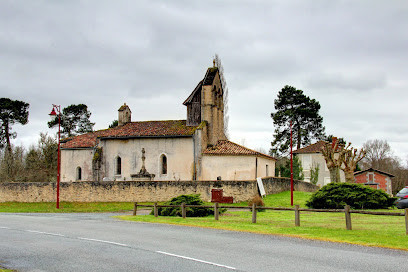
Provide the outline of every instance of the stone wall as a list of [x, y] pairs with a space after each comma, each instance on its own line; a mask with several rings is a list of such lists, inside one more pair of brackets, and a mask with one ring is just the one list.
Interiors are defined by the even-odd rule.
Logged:
[[[60, 184], [60, 201], [77, 202], [135, 202], [166, 201], [176, 196], [183, 194], [200, 194], [205, 201], [211, 201], [211, 189], [216, 188], [222, 188], [224, 191], [224, 196], [230, 196], [234, 197], [234, 202], [245, 201], [257, 193], [257, 185], [256, 181], [251, 180], [249, 181], [144, 181], [95, 182], [65, 182]], [[33, 183], [0, 183], [0, 202], [51, 202], [56, 201], [56, 183], [49, 183], [35, 182]], [[265, 191], [269, 194], [290, 190], [290, 180], [285, 178], [265, 178], [264, 183]], [[319, 188], [311, 184], [299, 181], [295, 181], [295, 190], [304, 191], [315, 191]]]

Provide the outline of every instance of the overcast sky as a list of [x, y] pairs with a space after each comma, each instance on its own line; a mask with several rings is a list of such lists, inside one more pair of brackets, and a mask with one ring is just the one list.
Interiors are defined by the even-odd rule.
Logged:
[[358, 148], [369, 139], [383, 139], [388, 141], [397, 155], [406, 161], [408, 153], [408, 1], [329, 1], [325, 0], [295, 1], [189, 1], [5, 1], [0, 1], [0, 96], [30, 102], [29, 122], [26, 126], [16, 125], [12, 129], [19, 135], [12, 144], [29, 146], [37, 141], [40, 132], [55, 133], [56, 129], [47, 129], [52, 103], [64, 106], [82, 103], [88, 105], [96, 129], [106, 128], [117, 116], [117, 110], [125, 102], [131, 107], [133, 121], [186, 119], [186, 108], [182, 104], [212, 64], [212, 58], [216, 52], [222, 61], [229, 90], [229, 128], [231, 140], [255, 149], [269, 150], [274, 128], [270, 114], [274, 109], [274, 101], [284, 85], [291, 85], [320, 102], [326, 132], [344, 138]]

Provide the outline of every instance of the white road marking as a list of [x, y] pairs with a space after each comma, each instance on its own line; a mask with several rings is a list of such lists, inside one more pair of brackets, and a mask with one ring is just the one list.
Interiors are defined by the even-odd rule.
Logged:
[[161, 251], [156, 251], [156, 253], [162, 254], [166, 255], [180, 258], [194, 261], [198, 262], [212, 265], [229, 269], [234, 270], [236, 270], [236, 268], [229, 266], [219, 264], [202, 260], [189, 257], [185, 256], [178, 255]]
[[54, 236], [65, 237], [65, 235], [54, 233], [45, 232], [33, 230], [25, 230], [28, 232], [42, 234], [50, 235]]
[[129, 247], [128, 245], [115, 242], [102, 240], [87, 238], [82, 237], [78, 237], [78, 239], [90, 241], [100, 242], [102, 243], [106, 243], [110, 244], [117, 245], [125, 247]]

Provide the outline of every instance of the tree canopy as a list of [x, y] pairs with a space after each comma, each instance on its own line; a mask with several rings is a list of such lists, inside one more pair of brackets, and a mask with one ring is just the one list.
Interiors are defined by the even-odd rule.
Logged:
[[[87, 105], [83, 104], [79, 104], [77, 105], [73, 104], [64, 108], [61, 115], [61, 119], [62, 135], [65, 137], [75, 136], [75, 135], [93, 131], [93, 127], [95, 123], [91, 123], [90, 120], [91, 113], [92, 112], [88, 111]], [[58, 115], [48, 122], [49, 129], [53, 127], [58, 126]]]
[[298, 149], [306, 145], [310, 144], [312, 139], [320, 140], [325, 138], [325, 128], [322, 124], [324, 119], [319, 115], [320, 103], [314, 99], [312, 99], [305, 95], [302, 90], [299, 90], [294, 87], [286, 85], [278, 94], [278, 98], [274, 100], [275, 112], [271, 113], [275, 129], [274, 136], [274, 141], [271, 143], [272, 147], [270, 151], [270, 155], [283, 155], [289, 153], [290, 141], [290, 121], [292, 121], [293, 145]]
[[0, 148], [4, 148], [6, 146], [8, 151], [11, 152], [11, 145], [10, 138], [16, 138], [17, 134], [11, 132], [11, 126], [17, 123], [24, 125], [28, 123], [28, 117], [29, 113], [28, 109], [29, 107], [29, 103], [17, 100], [12, 100], [8, 98], [0, 98], [0, 120], [1, 124], [0, 141]]

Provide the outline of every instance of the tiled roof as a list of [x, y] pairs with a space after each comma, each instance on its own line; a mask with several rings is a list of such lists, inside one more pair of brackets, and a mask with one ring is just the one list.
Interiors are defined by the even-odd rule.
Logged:
[[250, 149], [232, 142], [227, 140], [219, 140], [216, 145], [209, 147], [205, 150], [204, 150], [203, 154], [208, 155], [243, 155], [256, 156], [260, 156], [276, 160], [276, 158], [270, 156]]
[[154, 121], [132, 122], [113, 128], [92, 132], [74, 137], [66, 142], [61, 144], [61, 148], [90, 148], [95, 146], [98, 138], [118, 138], [141, 137], [168, 137], [187, 136], [191, 136], [194, 134], [196, 127], [192, 126], [186, 126], [186, 120], [170, 120], [166, 121]]
[[379, 173], [390, 177], [394, 177], [395, 176], [386, 172], [371, 168], [370, 168], [362, 171], [360, 171], [354, 172], [354, 174], [355, 176], [366, 172], [377, 172]]
[[314, 144], [312, 144], [308, 146], [298, 149], [292, 152], [295, 153], [321, 153], [322, 147], [328, 142], [320, 140], [322, 141], [319, 141]]

